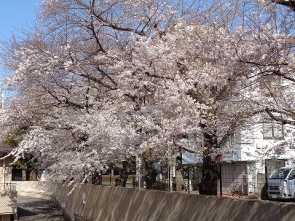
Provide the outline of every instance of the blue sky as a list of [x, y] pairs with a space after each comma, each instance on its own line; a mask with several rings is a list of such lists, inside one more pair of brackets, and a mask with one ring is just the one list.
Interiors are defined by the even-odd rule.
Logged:
[[[0, 41], [7, 40], [11, 37], [12, 33], [18, 34], [20, 29], [30, 30], [28, 28], [35, 23], [36, 17], [36, 12], [38, 11], [38, 7], [44, 0], [8, 0], [1, 4], [0, 9]], [[0, 79], [2, 79], [6, 74], [3, 69], [0, 63]]]
[[16, 32], [18, 28], [26, 28], [28, 24], [32, 24], [36, 18], [36, 13], [38, 9], [38, 5], [42, 4], [42, 0], [12, 0], [14, 1], [9, 0], [11, 1], [6, 1], [5, 4], [1, 4], [0, 11], [0, 39], [6, 39], [10, 37], [12, 32], [14, 31]]

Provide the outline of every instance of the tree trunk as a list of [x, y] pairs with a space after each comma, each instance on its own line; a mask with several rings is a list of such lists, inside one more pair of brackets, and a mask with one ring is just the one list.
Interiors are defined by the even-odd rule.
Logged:
[[213, 161], [212, 161], [210, 156], [205, 156], [207, 157], [203, 157], [203, 163], [202, 174], [202, 178], [201, 182], [199, 186], [199, 190], [200, 194], [211, 195], [217, 195], [217, 189], [218, 173], [218, 169], [217, 164]]
[[207, 125], [202, 125], [204, 140], [203, 162], [202, 175], [202, 179], [200, 185], [199, 183], [199, 188], [200, 194], [211, 195], [217, 195], [218, 170], [218, 168], [217, 161], [218, 157], [213, 157], [217, 155], [215, 151], [218, 147], [216, 132], [216, 131], [212, 132], [207, 129]]
[[157, 173], [155, 169], [154, 168], [153, 161], [151, 160], [146, 159], [145, 164], [145, 170], [146, 176], [145, 174], [146, 189], [154, 189], [156, 183], [156, 179]]

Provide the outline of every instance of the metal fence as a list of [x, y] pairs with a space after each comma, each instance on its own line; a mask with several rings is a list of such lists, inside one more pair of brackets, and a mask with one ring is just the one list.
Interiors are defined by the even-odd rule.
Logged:
[[264, 183], [264, 180], [261, 180], [258, 172], [253, 165], [246, 162], [241, 162], [237, 163], [225, 163], [220, 165], [220, 172], [219, 193], [221, 196], [244, 197], [258, 198], [260, 186], [261, 183]]
[[12, 191], [16, 192], [16, 184], [14, 183], [0, 183], [0, 193], [6, 193], [8, 191]]
[[[140, 178], [138, 174], [134, 173], [129, 174], [124, 182], [120, 174], [111, 174], [100, 175], [99, 178], [95, 177], [95, 184], [98, 184], [112, 186], [123, 186], [128, 188], [153, 189], [165, 191], [171, 191], [184, 192], [192, 194], [199, 194], [199, 183], [201, 182], [202, 172], [202, 164], [196, 165], [183, 165], [177, 168], [171, 167], [163, 168], [153, 175], [146, 176], [144, 172], [141, 173]], [[267, 193], [267, 177], [276, 169], [285, 165], [285, 160], [265, 160], [265, 168], [257, 168], [256, 162], [241, 162], [221, 163], [219, 166], [217, 188], [219, 196], [227, 197], [250, 198], [264, 198]], [[153, 185], [148, 185], [150, 181]], [[275, 189], [279, 187], [271, 187]], [[295, 184], [295, 178], [294, 180], [294, 186]]]

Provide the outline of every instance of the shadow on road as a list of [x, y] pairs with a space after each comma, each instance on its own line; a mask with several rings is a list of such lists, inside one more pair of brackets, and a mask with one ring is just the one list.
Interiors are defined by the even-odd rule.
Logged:
[[29, 216], [34, 216], [38, 214], [33, 212], [32, 212], [28, 210], [24, 209], [20, 207], [17, 208], [18, 217]]
[[53, 202], [47, 200], [41, 199], [25, 196], [18, 196], [18, 216], [19, 220], [26, 221], [42, 221], [64, 221], [61, 210], [60, 212]]

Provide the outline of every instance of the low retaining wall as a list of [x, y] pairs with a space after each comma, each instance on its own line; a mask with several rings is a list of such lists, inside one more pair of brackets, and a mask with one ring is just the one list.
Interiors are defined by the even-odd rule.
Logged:
[[60, 205], [69, 219], [74, 220], [75, 214], [85, 219], [76, 219], [79, 220], [102, 221], [106, 220], [111, 221], [190, 221], [208, 221], [212, 220], [217, 221], [221, 220], [240, 221], [251, 221], [255, 220], [266, 221], [284, 221], [294, 220], [295, 214], [295, 204], [253, 200], [223, 198], [212, 196], [194, 195], [154, 191], [150, 191], [127, 188], [102, 186], [92, 185], [86, 184], [76, 188], [69, 196], [70, 189], [60, 184], [54, 184], [46, 182], [35, 182], [29, 181], [27, 182], [19, 182], [17, 186], [18, 194], [22, 195], [28, 193], [36, 193], [36, 196], [47, 196], [51, 195], [56, 202]]

